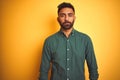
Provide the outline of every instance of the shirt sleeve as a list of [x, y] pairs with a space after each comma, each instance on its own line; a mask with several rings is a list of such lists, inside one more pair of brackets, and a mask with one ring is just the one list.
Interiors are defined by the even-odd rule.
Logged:
[[51, 57], [49, 48], [49, 44], [48, 44], [47, 40], [46, 40], [43, 47], [42, 56], [41, 64], [40, 69], [40, 75], [39, 80], [48, 80], [48, 74], [50, 66]]
[[91, 37], [88, 37], [86, 47], [86, 61], [88, 66], [89, 74], [89, 79], [92, 80], [98, 80], [98, 76], [99, 76], [98, 72], [98, 68], [95, 55], [92, 42], [90, 38]]

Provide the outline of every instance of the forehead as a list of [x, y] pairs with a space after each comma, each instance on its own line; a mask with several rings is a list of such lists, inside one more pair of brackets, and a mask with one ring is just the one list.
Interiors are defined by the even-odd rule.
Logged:
[[61, 13], [73, 13], [75, 12], [71, 9], [73, 8], [63, 8], [58, 12]]

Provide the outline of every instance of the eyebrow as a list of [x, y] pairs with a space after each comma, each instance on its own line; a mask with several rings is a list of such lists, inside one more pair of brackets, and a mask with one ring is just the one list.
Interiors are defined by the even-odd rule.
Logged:
[[[63, 12], [60, 12], [62, 13], [58, 13], [61, 14], [67, 14]], [[70, 13], [66, 13], [69, 14], [75, 14], [71, 12], [68, 12]]]

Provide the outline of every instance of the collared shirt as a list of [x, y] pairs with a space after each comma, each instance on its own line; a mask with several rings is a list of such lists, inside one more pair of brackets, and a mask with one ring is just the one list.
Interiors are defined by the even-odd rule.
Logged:
[[98, 69], [96, 60], [95, 56], [92, 42], [89, 36], [83, 33], [76, 31], [78, 30], [73, 29], [69, 37], [67, 38], [61, 30], [47, 38], [45, 41], [42, 54], [42, 60], [40, 70], [40, 79], [38, 80], [48, 80], [48, 72], [50, 67], [50, 63], [52, 63], [51, 78], [51, 80], [85, 80], [84, 69], [85, 60], [86, 60], [88, 67], [89, 72], [89, 76], [90, 80], [97, 80], [98, 78], [98, 73], [97, 69]]

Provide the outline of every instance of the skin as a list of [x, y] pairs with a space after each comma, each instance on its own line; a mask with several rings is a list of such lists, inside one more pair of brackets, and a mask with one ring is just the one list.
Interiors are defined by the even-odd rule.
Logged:
[[75, 14], [74, 11], [70, 8], [62, 8], [58, 14], [58, 15], [57, 19], [61, 27], [61, 29], [66, 36], [67, 37], [69, 37], [69, 35], [71, 32], [72, 31], [74, 22], [76, 17], [75, 18]]

